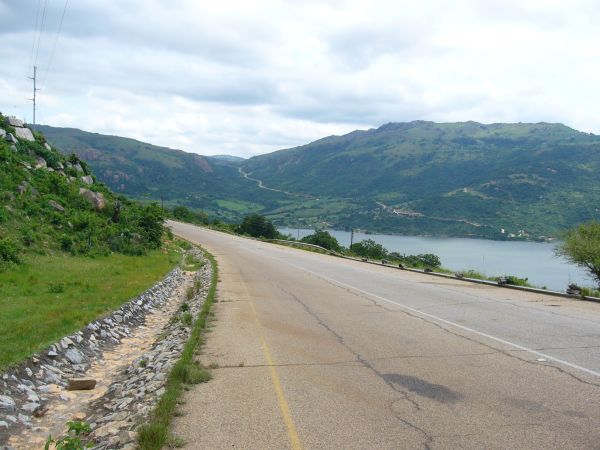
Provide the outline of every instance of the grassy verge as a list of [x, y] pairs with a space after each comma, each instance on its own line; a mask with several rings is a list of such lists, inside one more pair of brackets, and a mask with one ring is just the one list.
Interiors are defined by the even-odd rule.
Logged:
[[12, 267], [0, 273], [0, 370], [18, 362], [49, 345], [60, 338], [81, 328], [91, 321], [113, 310], [150, 287], [166, 275], [178, 262], [180, 258], [173, 247], [166, 251], [150, 251], [146, 256], [129, 256], [117, 254], [92, 258], [83, 256], [33, 256], [27, 259], [26, 264]]
[[212, 255], [205, 250], [205, 254], [209, 260], [212, 267], [212, 274], [211, 283], [207, 297], [198, 316], [195, 320], [191, 335], [183, 350], [181, 358], [173, 367], [166, 383], [166, 391], [162, 396], [147, 423], [138, 428], [138, 447], [143, 450], [157, 450], [166, 445], [169, 439], [169, 428], [176, 409], [178, 400], [185, 386], [191, 384], [195, 384], [210, 380], [210, 373], [203, 369], [193, 360], [194, 356], [202, 341], [203, 332], [206, 327], [211, 306], [215, 300], [218, 275], [218, 269], [216, 261]]

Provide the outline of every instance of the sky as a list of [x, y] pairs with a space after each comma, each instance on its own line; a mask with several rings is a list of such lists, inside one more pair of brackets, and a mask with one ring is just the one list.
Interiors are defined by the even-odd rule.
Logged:
[[101, 0], [0, 0], [0, 112], [32, 121], [31, 99], [33, 65], [38, 66], [38, 123], [135, 138], [147, 142], [207, 155], [228, 154], [245, 157], [304, 144], [325, 136], [412, 120], [502, 122], [560, 122], [582, 131], [600, 133], [600, 0], [530, 0], [310, 1]]

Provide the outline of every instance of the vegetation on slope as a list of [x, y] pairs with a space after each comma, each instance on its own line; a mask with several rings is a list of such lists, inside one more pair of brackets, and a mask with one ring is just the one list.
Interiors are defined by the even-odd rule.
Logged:
[[201, 210], [222, 220], [238, 220], [245, 214], [275, 207], [278, 201], [285, 197], [281, 194], [260, 189], [253, 183], [241, 178], [236, 165], [243, 159], [224, 156], [208, 157], [153, 145], [127, 138], [91, 133], [76, 129], [39, 126], [39, 130], [43, 132], [49, 141], [65, 152], [74, 153], [88, 162], [100, 179], [115, 191], [143, 201], [161, 201], [170, 206], [180, 204], [193, 209]]
[[[47, 144], [43, 135], [35, 133], [35, 140], [15, 139], [14, 144], [0, 136], [0, 284], [2, 291], [0, 298], [0, 368], [13, 363], [44, 347], [58, 338], [80, 328], [93, 319], [112, 310], [149, 287], [164, 276], [176, 263], [177, 255], [163, 247], [163, 217], [161, 209], [154, 204], [144, 206], [122, 196], [116, 196], [102, 183], [97, 182], [88, 165], [75, 155], [65, 156]], [[17, 130], [0, 114], [0, 127], [12, 139]]]

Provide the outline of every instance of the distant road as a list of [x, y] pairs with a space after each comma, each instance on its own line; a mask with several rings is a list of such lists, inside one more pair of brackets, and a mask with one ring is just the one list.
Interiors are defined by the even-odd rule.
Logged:
[[303, 197], [308, 199], [312, 199], [313, 197], [307, 194], [297, 193], [290, 192], [273, 188], [268, 187], [263, 184], [262, 180], [257, 179], [249, 176], [250, 174], [245, 172], [241, 167], [238, 167], [238, 171], [240, 175], [248, 180], [256, 182], [259, 188], [275, 192], [283, 193], [289, 196]]
[[415, 274], [249, 240], [183, 224], [172, 223], [175, 233], [202, 244], [216, 256], [220, 266], [219, 303], [215, 305], [216, 319], [201, 358], [203, 363], [218, 365], [212, 381], [186, 392], [183, 416], [175, 420], [175, 432], [187, 441], [187, 448], [238, 449], [434, 449], [457, 448], [484, 449], [600, 449], [600, 305]]

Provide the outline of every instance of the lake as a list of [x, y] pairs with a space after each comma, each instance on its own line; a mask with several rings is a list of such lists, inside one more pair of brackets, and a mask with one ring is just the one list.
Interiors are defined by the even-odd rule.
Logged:
[[[513, 275], [527, 279], [531, 284], [540, 287], [545, 286], [550, 290], [564, 291], [569, 283], [575, 283], [584, 286], [596, 286], [584, 270], [554, 255], [555, 243], [546, 243], [515, 241], [496, 241], [479, 239], [426, 237], [355, 233], [354, 242], [369, 239], [381, 244], [390, 252], [394, 251], [404, 254], [434, 253], [440, 257], [443, 267], [455, 271], [475, 270], [488, 276]], [[350, 245], [350, 232], [331, 230], [326, 230], [331, 234], [346, 248]], [[279, 228], [280, 233], [289, 234], [296, 238], [301, 238], [314, 232], [310, 229], [301, 229]]]

